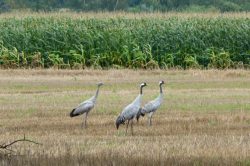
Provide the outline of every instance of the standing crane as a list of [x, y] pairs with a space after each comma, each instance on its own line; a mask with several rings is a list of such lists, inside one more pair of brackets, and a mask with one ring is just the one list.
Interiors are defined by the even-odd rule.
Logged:
[[158, 97], [155, 99], [147, 103], [144, 107], [140, 108], [136, 117], [137, 121], [139, 120], [140, 116], [144, 116], [147, 112], [148, 116], [148, 125], [151, 126], [152, 124], [152, 117], [153, 115], [160, 106], [162, 104], [163, 100], [163, 95], [162, 86], [164, 83], [164, 81], [160, 81], [159, 84], [160, 89], [160, 93]]
[[127, 120], [126, 133], [127, 133], [128, 126], [131, 120], [131, 131], [133, 136], [133, 118], [136, 117], [137, 114], [141, 106], [141, 100], [143, 92], [143, 87], [147, 86], [147, 84], [145, 82], [140, 85], [140, 93], [132, 103], [125, 107], [121, 113], [118, 117], [116, 121], [116, 127], [118, 131], [118, 129], [120, 124], [125, 124], [126, 119]]
[[87, 118], [88, 114], [94, 107], [96, 103], [96, 102], [99, 92], [100, 87], [104, 84], [101, 82], [97, 84], [97, 87], [96, 94], [89, 99], [81, 103], [75, 108], [71, 111], [70, 116], [70, 117], [74, 117], [85, 113], [85, 118], [84, 121], [83, 119], [82, 128], [84, 124], [85, 128], [87, 127]]

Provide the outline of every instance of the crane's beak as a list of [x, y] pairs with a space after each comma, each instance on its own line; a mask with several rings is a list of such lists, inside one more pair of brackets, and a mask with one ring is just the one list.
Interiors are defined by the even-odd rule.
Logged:
[[119, 127], [119, 124], [117, 122], [116, 125], [117, 131]]
[[117, 130], [118, 130], [120, 123], [120, 116], [119, 116], [116, 121], [116, 126]]

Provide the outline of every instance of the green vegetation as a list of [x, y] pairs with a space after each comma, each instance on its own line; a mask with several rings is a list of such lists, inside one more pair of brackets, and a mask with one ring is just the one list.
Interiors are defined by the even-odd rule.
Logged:
[[51, 68], [49, 67], [78, 69], [87, 67], [100, 68], [187, 68], [216, 68], [220, 69], [249, 67], [250, 63], [250, 19], [247, 17], [187, 17], [183, 18], [180, 16], [158, 17], [156, 13], [153, 17], [129, 18], [130, 17], [97, 18], [83, 18], [81, 17], [71, 18], [70, 15], [61, 17], [46, 16], [42, 17], [37, 16], [33, 16], [21, 18], [4, 18], [0, 20], [0, 67], [5, 68]]
[[0, 0], [0, 11], [6, 11], [14, 9], [26, 9], [28, 8], [32, 10], [39, 11], [45, 11], [60, 10], [61, 8], [80, 11], [111, 11], [120, 10], [134, 12], [149, 11], [189, 11], [193, 12], [200, 11], [219, 11], [223, 12], [232, 11], [250, 11], [250, 4], [249, 0], [121, 0], [61, 0], [52, 0], [48, 1], [40, 0], [32, 1], [34, 0]]

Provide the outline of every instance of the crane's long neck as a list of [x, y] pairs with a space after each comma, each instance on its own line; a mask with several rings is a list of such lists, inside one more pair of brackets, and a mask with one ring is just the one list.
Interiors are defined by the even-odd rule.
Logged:
[[100, 87], [100, 86], [97, 87], [99, 88], [97, 88], [95, 96], [94, 95], [93, 99], [95, 103], [98, 96]]
[[140, 89], [140, 95], [144, 94], [143, 93], [143, 86], [141, 86]]
[[160, 94], [164, 93], [163, 92], [162, 88], [162, 84], [158, 85], [160, 86]]
[[140, 89], [140, 93], [133, 102], [133, 104], [138, 104], [139, 106], [141, 102], [141, 98], [143, 94], [142, 88], [143, 90], [143, 86], [141, 86]]
[[158, 85], [160, 86], [160, 93], [158, 97], [156, 98], [156, 102], [157, 101], [161, 103], [162, 103], [163, 97], [162, 84]]
[[134, 105], [140, 105], [141, 104], [141, 100], [142, 94], [139, 94], [133, 102]]

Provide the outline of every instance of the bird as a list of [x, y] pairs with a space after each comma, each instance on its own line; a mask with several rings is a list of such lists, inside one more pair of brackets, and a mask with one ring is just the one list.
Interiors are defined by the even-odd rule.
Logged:
[[153, 115], [160, 106], [162, 104], [163, 100], [163, 95], [162, 86], [164, 83], [164, 81], [160, 81], [159, 84], [160, 89], [160, 93], [158, 97], [155, 99], [151, 101], [146, 104], [145, 105], [144, 107], [140, 108], [136, 116], [137, 121], [139, 120], [140, 116], [145, 116], [143, 115], [148, 114], [148, 125], [151, 126], [152, 124], [152, 117]]
[[144, 82], [140, 84], [140, 92], [139, 94], [133, 102], [125, 107], [118, 117], [116, 121], [116, 127], [118, 131], [118, 129], [120, 124], [125, 124], [125, 121], [129, 121], [127, 123], [126, 130], [126, 134], [127, 132], [128, 126], [131, 120], [131, 131], [133, 136], [133, 118], [136, 117], [137, 114], [141, 106], [141, 100], [143, 93], [143, 87], [147, 86], [148, 85]]
[[82, 123], [82, 128], [84, 124], [85, 129], [86, 127], [87, 129], [87, 120], [88, 114], [94, 107], [96, 103], [97, 98], [99, 93], [99, 90], [102, 85], [105, 85], [101, 82], [97, 84], [97, 89], [95, 95], [90, 98], [87, 100], [81, 103], [75, 108], [70, 112], [70, 117], [73, 117], [78, 116], [85, 113], [85, 118]]

